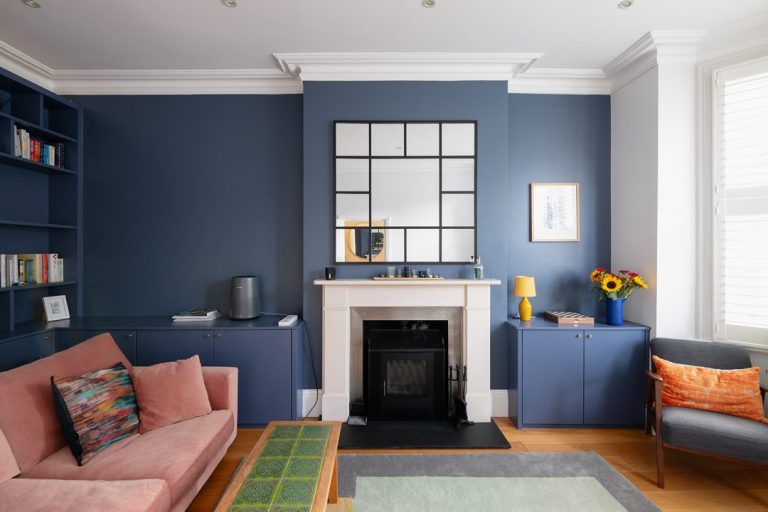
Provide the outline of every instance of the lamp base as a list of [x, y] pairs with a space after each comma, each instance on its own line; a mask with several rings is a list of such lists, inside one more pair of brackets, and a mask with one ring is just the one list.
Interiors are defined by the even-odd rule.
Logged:
[[521, 321], [530, 321], [532, 312], [532, 306], [530, 302], [527, 297], [523, 297], [520, 301], [519, 306], [519, 315]]

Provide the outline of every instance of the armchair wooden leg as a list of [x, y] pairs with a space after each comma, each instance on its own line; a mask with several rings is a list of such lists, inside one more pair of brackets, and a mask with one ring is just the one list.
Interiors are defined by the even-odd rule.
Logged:
[[666, 488], [665, 487], [664, 470], [664, 458], [663, 441], [660, 432], [656, 432], [656, 451], [657, 473], [657, 486], [662, 489]]

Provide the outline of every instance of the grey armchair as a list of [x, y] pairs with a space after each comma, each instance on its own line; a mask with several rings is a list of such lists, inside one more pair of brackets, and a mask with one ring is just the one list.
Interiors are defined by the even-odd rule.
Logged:
[[[661, 399], [664, 382], [654, 370], [649, 372], [646, 432], [650, 435], [652, 426], [656, 434], [657, 485], [664, 489], [664, 448], [669, 448], [708, 455], [731, 460], [744, 461], [761, 464], [768, 464], [768, 425], [748, 419], [711, 412], [671, 406], [662, 406]], [[748, 368], [752, 366], [748, 352], [743, 348], [723, 343], [657, 338], [651, 341], [651, 353], [663, 359], [676, 363], [720, 369], [735, 369]], [[761, 387], [761, 392], [765, 400], [766, 388]]]

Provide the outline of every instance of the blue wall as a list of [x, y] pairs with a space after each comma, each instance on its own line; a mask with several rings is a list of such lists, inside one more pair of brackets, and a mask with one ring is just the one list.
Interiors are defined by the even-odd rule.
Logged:
[[[513, 294], [514, 275], [534, 275], [538, 296], [532, 300], [534, 313], [549, 310], [567, 310], [596, 314], [597, 299], [590, 291], [587, 276], [595, 266], [609, 267], [610, 261], [610, 96], [554, 95], [531, 95], [511, 94], [509, 98], [509, 200], [510, 216], [508, 272], [509, 278], [509, 311], [516, 314], [519, 300]], [[535, 182], [580, 182], [580, 243], [530, 243], [529, 184]]]
[[[264, 311], [302, 312], [311, 329], [315, 364], [320, 371], [321, 319], [321, 291], [312, 283], [332, 261], [332, 122], [337, 119], [424, 120], [466, 119], [478, 121], [478, 249], [489, 277], [500, 278], [504, 284], [492, 288], [492, 388], [506, 387], [506, 316], [516, 311], [518, 299], [512, 296], [514, 274], [535, 275], [538, 295], [533, 301], [535, 311], [566, 308], [594, 314], [597, 303], [586, 283], [586, 274], [596, 265], [608, 266], [610, 255], [610, 103], [609, 96], [509, 95], [503, 82], [307, 82], [303, 96], [166, 96], [74, 97], [85, 109], [85, 310], [88, 315], [164, 315], [183, 308], [210, 305], [227, 309], [229, 276], [251, 272], [261, 276]], [[529, 238], [529, 183], [577, 180], [581, 186], [581, 241], [577, 243], [530, 243]], [[338, 265], [339, 278], [362, 278], [384, 270], [382, 265]], [[448, 277], [465, 277], [468, 266], [440, 265], [438, 270]], [[307, 364], [303, 386], [314, 386]]]
[[297, 312], [301, 306], [301, 143], [302, 97], [298, 95], [272, 96], [79, 96], [72, 99], [84, 107], [85, 243], [85, 312], [89, 315], [166, 315], [185, 308], [216, 306], [227, 312], [230, 276], [251, 273], [261, 277], [262, 310]]
[[[311, 282], [321, 277], [325, 266], [332, 264], [332, 245], [331, 228], [333, 222], [332, 121], [337, 120], [478, 120], [478, 254], [482, 257], [487, 276], [501, 279], [503, 285], [492, 287], [492, 387], [506, 388], [506, 332], [504, 325], [507, 315], [508, 202], [507, 198], [508, 118], [506, 82], [306, 82], [304, 86], [304, 170], [303, 269], [304, 317], [308, 320], [314, 342], [315, 364], [320, 368], [321, 312], [321, 290]], [[383, 265], [338, 265], [336, 274], [340, 278], [363, 278], [385, 270]], [[465, 277], [469, 266], [451, 265], [432, 265], [447, 277]]]

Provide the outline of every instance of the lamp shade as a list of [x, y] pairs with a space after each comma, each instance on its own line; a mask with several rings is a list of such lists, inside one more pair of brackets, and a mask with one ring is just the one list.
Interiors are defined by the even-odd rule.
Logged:
[[535, 284], [533, 276], [515, 276], [514, 295], [518, 297], [535, 297], [536, 295]]

